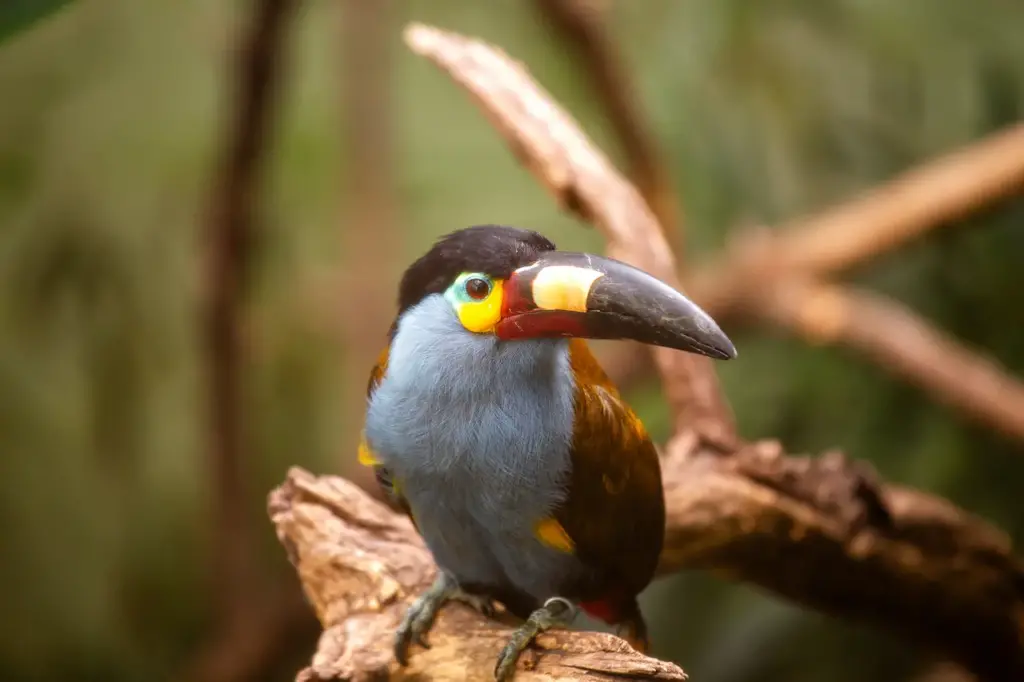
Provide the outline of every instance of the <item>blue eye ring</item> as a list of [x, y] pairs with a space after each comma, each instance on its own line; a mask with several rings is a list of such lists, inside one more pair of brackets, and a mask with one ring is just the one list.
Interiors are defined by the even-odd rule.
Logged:
[[484, 273], [474, 272], [464, 272], [458, 276], [446, 292], [445, 297], [452, 305], [457, 307], [466, 304], [482, 303], [490, 297], [495, 287], [493, 279]]

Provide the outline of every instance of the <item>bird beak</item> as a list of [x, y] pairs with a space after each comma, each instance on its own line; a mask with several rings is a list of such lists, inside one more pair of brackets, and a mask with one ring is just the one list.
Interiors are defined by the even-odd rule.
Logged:
[[501, 317], [494, 330], [497, 337], [506, 340], [551, 337], [573, 337], [597, 339], [624, 339], [696, 353], [718, 359], [731, 359], [738, 355], [734, 345], [709, 315], [682, 294], [646, 272], [616, 260], [584, 253], [554, 251], [545, 254], [537, 262], [514, 271], [504, 284]]

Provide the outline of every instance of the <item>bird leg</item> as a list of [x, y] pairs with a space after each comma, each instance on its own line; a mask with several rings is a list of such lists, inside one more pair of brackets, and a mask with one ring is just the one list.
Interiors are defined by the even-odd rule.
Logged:
[[576, 616], [577, 608], [563, 597], [554, 597], [547, 600], [542, 607], [534, 611], [527, 619], [525, 623], [515, 630], [499, 656], [494, 673], [497, 682], [508, 682], [514, 673], [519, 656], [537, 635], [549, 629], [568, 626]]
[[408, 665], [408, 652], [410, 645], [414, 642], [426, 649], [430, 648], [426, 636], [442, 606], [449, 601], [460, 601], [474, 608], [487, 617], [493, 616], [495, 612], [493, 601], [488, 597], [464, 592], [454, 578], [441, 570], [434, 583], [410, 606], [396, 632], [394, 647], [395, 659], [403, 666]]

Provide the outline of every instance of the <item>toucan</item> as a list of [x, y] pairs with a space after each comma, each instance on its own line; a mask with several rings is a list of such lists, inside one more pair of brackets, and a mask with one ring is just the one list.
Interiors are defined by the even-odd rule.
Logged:
[[373, 471], [388, 498], [408, 514], [439, 568], [435, 582], [411, 604], [396, 632], [393, 655], [405, 667], [413, 643], [428, 647], [426, 636], [441, 606], [455, 599], [493, 615], [496, 602], [522, 621], [498, 656], [493, 674], [498, 681], [511, 679], [521, 652], [545, 629], [569, 626], [580, 609], [612, 626], [637, 649], [646, 652], [649, 636], [636, 597], [653, 579], [665, 533], [665, 510], [658, 454], [644, 426], [593, 356], [585, 339], [628, 339], [721, 359], [735, 358], [737, 349], [712, 318], [680, 292], [650, 274], [618, 260], [587, 253], [559, 251], [551, 241], [535, 231], [500, 225], [477, 225], [446, 234], [406, 270], [399, 284], [397, 316], [388, 333], [388, 342], [369, 378], [366, 417], [357, 459]]

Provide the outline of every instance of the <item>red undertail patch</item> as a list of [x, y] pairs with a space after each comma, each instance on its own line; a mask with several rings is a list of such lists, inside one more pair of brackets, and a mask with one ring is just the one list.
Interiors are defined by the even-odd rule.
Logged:
[[580, 608], [589, 615], [602, 621], [609, 624], [613, 624], [617, 623], [621, 616], [620, 612], [613, 602], [606, 600], [599, 600], [595, 601], [580, 602]]

